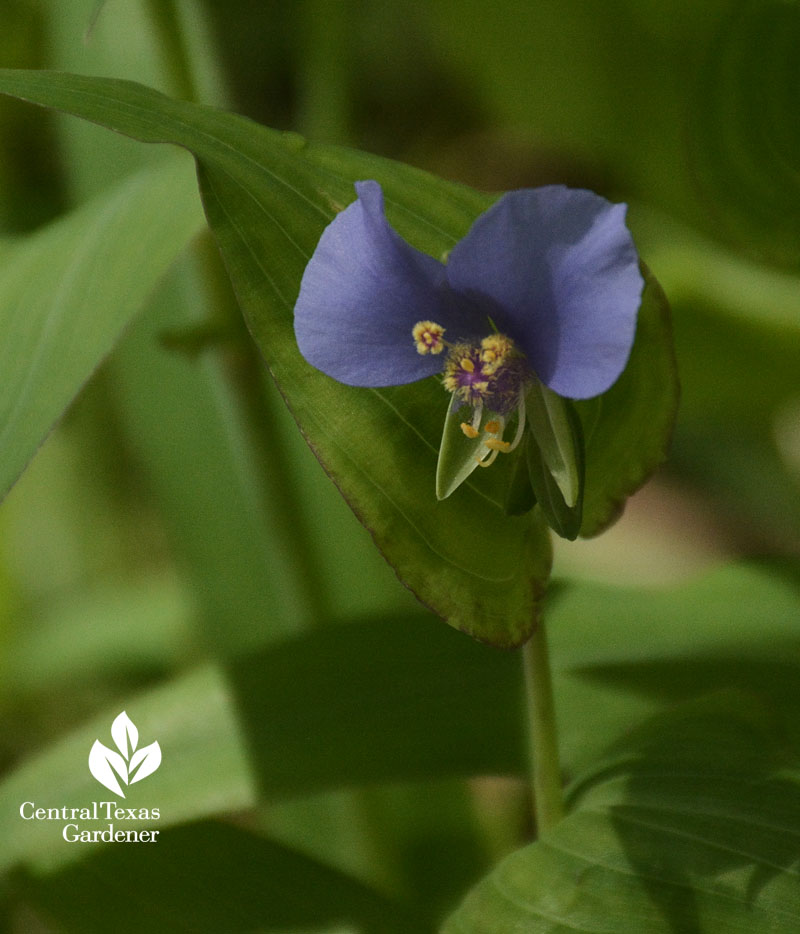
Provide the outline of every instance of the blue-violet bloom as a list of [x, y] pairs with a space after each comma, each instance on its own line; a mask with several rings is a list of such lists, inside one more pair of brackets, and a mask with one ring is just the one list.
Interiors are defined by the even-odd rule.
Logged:
[[[643, 286], [636, 249], [625, 223], [626, 205], [610, 203], [592, 192], [557, 185], [508, 192], [479, 217], [443, 263], [413, 248], [392, 229], [385, 216], [381, 186], [373, 180], [355, 183], [358, 199], [337, 215], [325, 230], [305, 271], [295, 309], [295, 331], [301, 353], [310, 364], [344, 384], [365, 387], [401, 385], [441, 372], [444, 388], [453, 395], [449, 414], [469, 405], [472, 414], [460, 426], [467, 438], [485, 438], [478, 464], [485, 466], [518, 444], [525, 428], [525, 396], [536, 379], [559, 395], [573, 399], [591, 398], [609, 389], [624, 369], [632, 346]], [[518, 425], [512, 442], [502, 440], [504, 427], [516, 412]]]

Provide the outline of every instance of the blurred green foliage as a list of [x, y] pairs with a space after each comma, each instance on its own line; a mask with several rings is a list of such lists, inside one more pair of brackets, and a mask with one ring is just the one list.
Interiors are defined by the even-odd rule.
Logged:
[[[143, 288], [122, 340], [86, 383], [0, 509], [0, 818], [0, 868], [0, 931], [100, 931], [112, 912], [124, 913], [129, 929], [192, 930], [433, 930], [498, 859], [530, 838], [520, 777], [525, 766], [518, 661], [439, 627], [398, 583], [303, 442], [252, 348], [215, 248], [201, 236], [155, 287]], [[395, 158], [488, 191], [554, 182], [585, 186], [631, 204], [630, 221], [641, 252], [671, 300], [683, 401], [668, 465], [606, 538], [556, 551], [556, 572], [570, 579], [550, 595], [554, 662], [565, 768], [577, 807], [555, 848], [591, 839], [597, 844], [585, 898], [608, 897], [602, 858], [635, 875], [651, 856], [619, 815], [647, 806], [649, 736], [675, 738], [661, 718], [625, 742], [628, 731], [683, 704], [680, 723], [701, 723], [699, 739], [682, 749], [690, 783], [681, 798], [669, 779], [674, 763], [656, 763], [667, 790], [655, 810], [685, 810], [708, 780], [704, 736], [731, 772], [765, 784], [765, 822], [796, 826], [798, 583], [800, 547], [800, 124], [796, 99], [800, 8], [789, 0], [539, 0], [535, 3], [446, 0], [426, 6], [404, 0], [303, 0], [297, 4], [174, 0], [7, 0], [0, 12], [0, 67], [53, 69], [135, 80], [174, 95], [232, 109], [271, 126]], [[4, 97], [0, 99], [0, 266], [32, 248], [28, 233], [70, 211], [96, 211], [137, 172], [166, 177], [164, 152]], [[84, 762], [90, 745], [123, 706], [164, 747], [165, 765], [135, 792], [171, 811], [158, 866], [104, 850], [82, 861], [42, 824], [30, 829], [17, 815], [22, 799], [55, 805], [98, 795]], [[750, 862], [775, 862], [777, 875], [747, 887], [731, 865], [681, 863], [667, 847], [666, 877], [699, 887], [715, 873], [754, 899], [769, 930], [794, 930], [776, 907], [797, 899], [792, 860], [763, 826]], [[656, 885], [629, 894], [652, 926], [613, 930], [723, 931], [715, 902], [689, 917]], [[718, 820], [690, 827], [708, 849], [749, 842], [725, 839], [723, 825], [751, 806], [724, 793]], [[461, 930], [489, 931], [496, 909], [482, 887], [460, 913]], [[185, 914], [216, 883], [228, 892], [220, 910]], [[542, 869], [542, 847], [512, 857], [526, 878]], [[0, 319], [23, 322], [31, 303], [23, 292]], [[608, 774], [633, 756], [646, 764], [614, 785]], [[0, 411], [17, 400], [8, 370], [0, 374]], [[285, 881], [259, 897], [255, 865]], [[704, 693], [731, 690], [712, 711], [692, 706]], [[685, 583], [673, 579], [689, 565], [708, 576]], [[119, 878], [126, 872], [138, 890], [136, 910]], [[635, 561], [638, 587], [619, 587]], [[236, 860], [204, 870], [222, 852]], [[236, 827], [209, 821], [234, 815]]]

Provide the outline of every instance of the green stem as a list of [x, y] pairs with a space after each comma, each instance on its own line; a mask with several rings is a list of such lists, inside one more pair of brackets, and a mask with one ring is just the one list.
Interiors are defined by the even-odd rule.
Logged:
[[559, 822], [563, 816], [564, 812], [552, 681], [544, 623], [540, 620], [532, 637], [523, 649], [523, 654], [529, 729], [533, 802], [537, 831], [540, 835]]
[[350, 139], [351, 65], [353, 54], [352, 41], [352, 25], [356, 12], [350, 0], [305, 0], [298, 5], [299, 32], [301, 44], [298, 62], [298, 109], [296, 123], [298, 131], [317, 142], [346, 144]]
[[194, 76], [192, 66], [183, 36], [174, 0], [147, 0], [151, 20], [163, 53], [163, 68], [169, 77], [175, 96], [188, 101], [196, 100]]

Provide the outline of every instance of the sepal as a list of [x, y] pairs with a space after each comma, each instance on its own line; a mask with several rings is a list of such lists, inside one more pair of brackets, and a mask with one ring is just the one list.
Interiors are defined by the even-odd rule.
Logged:
[[537, 380], [526, 395], [526, 406], [529, 429], [526, 450], [529, 477], [534, 496], [547, 522], [557, 534], [570, 540], [576, 539], [581, 528], [585, 479], [585, 459], [583, 434], [580, 420], [571, 402], [553, 392]]
[[478, 432], [474, 438], [467, 437], [461, 427], [462, 423], [470, 423], [473, 417], [472, 407], [460, 403], [453, 394], [449, 403], [444, 425], [437, 466], [436, 479], [436, 495], [438, 500], [446, 499], [467, 479], [478, 466], [481, 459], [486, 450], [484, 446], [485, 432]]

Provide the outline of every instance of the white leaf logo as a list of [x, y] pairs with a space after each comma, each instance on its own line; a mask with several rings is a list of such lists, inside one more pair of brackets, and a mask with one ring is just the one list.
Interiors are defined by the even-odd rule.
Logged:
[[139, 781], [151, 774], [158, 768], [161, 762], [161, 751], [158, 742], [153, 743], [136, 751], [131, 757], [129, 764], [129, 782], [132, 783]]
[[161, 749], [157, 741], [137, 750], [139, 731], [124, 710], [114, 720], [111, 727], [111, 735], [119, 751], [115, 752], [96, 739], [91, 749], [88, 762], [91, 773], [95, 779], [115, 794], [124, 798], [125, 794], [120, 783], [129, 784], [139, 781], [154, 772], [161, 765]]
[[129, 757], [128, 748], [128, 741], [130, 741], [131, 752], [136, 749], [138, 742], [138, 730], [124, 711], [116, 717], [112, 724], [111, 733], [113, 739], [121, 753], [127, 761]]

